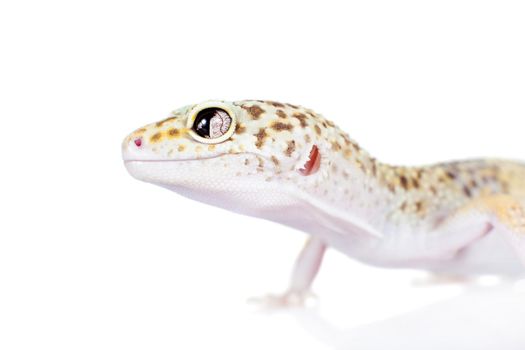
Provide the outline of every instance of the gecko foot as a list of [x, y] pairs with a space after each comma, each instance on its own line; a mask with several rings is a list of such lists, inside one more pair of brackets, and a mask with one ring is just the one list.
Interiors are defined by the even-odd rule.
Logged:
[[295, 308], [312, 307], [318, 304], [318, 299], [316, 295], [309, 291], [301, 292], [289, 292], [291, 291], [280, 294], [270, 294], [260, 297], [254, 297], [247, 300], [251, 304], [255, 304], [259, 306], [264, 309], [271, 309], [269, 310], [282, 309]]

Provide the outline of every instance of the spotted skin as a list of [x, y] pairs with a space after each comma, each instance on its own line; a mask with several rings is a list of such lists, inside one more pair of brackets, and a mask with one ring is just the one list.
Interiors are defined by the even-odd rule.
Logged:
[[[518, 257], [525, 257], [525, 212], [522, 206], [525, 196], [525, 165], [518, 162], [495, 159], [470, 160], [415, 167], [392, 166], [376, 160], [331, 121], [307, 108], [290, 104], [271, 101], [247, 100], [235, 102], [216, 101], [226, 105], [235, 115], [235, 130], [229, 139], [209, 146], [192, 138], [187, 123], [190, 112], [199, 104], [180, 108], [161, 121], [141, 127], [126, 137], [123, 143], [123, 155], [129, 172], [138, 179], [168, 187], [189, 197], [245, 214], [275, 221], [300, 229], [319, 239], [325, 244], [340, 250], [352, 257], [375, 265], [397, 267], [418, 267], [436, 271], [447, 270], [470, 272], [472, 262], [465, 262], [465, 266], [450, 257], [473, 246], [485, 233], [485, 227], [498, 227], [509, 232], [511, 244]], [[302, 171], [315, 144], [321, 156], [319, 170], [306, 177]], [[493, 271], [504, 273], [523, 269], [510, 258]], [[473, 215], [472, 231], [460, 225]], [[142, 140], [140, 148], [134, 143], [136, 139]], [[473, 269], [473, 273], [484, 272]]]

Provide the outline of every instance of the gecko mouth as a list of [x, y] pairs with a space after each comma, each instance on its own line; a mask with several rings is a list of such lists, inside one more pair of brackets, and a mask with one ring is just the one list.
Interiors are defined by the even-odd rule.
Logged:
[[186, 158], [172, 159], [146, 158], [142, 159], [138, 158], [134, 158], [123, 156], [123, 161], [125, 164], [136, 163], [176, 163], [191, 162], [204, 161], [216, 159], [223, 157], [247, 156], [252, 157], [261, 157], [267, 160], [270, 160], [265, 157], [254, 153], [246, 152], [244, 153], [224, 153], [216, 155], [210, 156], [204, 156], [197, 158]]
[[124, 163], [139, 162], [149, 163], [166, 162], [179, 162], [198, 161], [212, 159], [213, 159], [228, 155], [229, 154], [222, 154], [213, 156], [196, 158], [178, 159], [154, 159], [156, 158], [150, 159], [130, 158], [126, 158], [124, 155], [123, 159]]

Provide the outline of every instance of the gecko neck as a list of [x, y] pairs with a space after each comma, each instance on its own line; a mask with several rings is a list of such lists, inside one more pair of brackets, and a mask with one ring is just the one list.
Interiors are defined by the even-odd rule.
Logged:
[[435, 176], [440, 176], [439, 171], [431, 170], [427, 167], [402, 167], [387, 164], [379, 161], [353, 141], [349, 140], [342, 152], [331, 152], [329, 170], [327, 178], [320, 183], [320, 188], [310, 193], [315, 196], [324, 198], [328, 204], [336, 210], [345, 213], [349, 216], [366, 223], [381, 232], [395, 230], [404, 225], [427, 225], [430, 221], [422, 220], [428, 212], [428, 203], [438, 190], [438, 186], [433, 186]]

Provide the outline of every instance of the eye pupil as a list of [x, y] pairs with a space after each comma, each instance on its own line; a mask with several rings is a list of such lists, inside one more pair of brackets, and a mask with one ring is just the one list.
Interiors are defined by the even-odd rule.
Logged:
[[229, 130], [232, 120], [231, 118], [225, 110], [218, 108], [208, 108], [203, 110], [198, 113], [193, 124], [193, 130], [200, 136], [204, 138], [217, 138], [222, 136]]
[[206, 118], [207, 117], [201, 117], [201, 119], [197, 121], [196, 120], [196, 125], [195, 130], [199, 135], [205, 137], [209, 137], [209, 123], [211, 119], [210, 117]]

